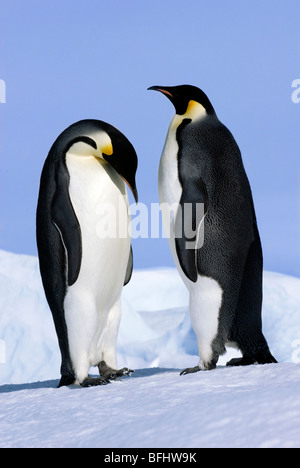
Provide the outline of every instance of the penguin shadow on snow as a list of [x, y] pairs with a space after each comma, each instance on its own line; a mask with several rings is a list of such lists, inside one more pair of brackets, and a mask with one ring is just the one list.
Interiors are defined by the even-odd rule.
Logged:
[[[0, 387], [0, 394], [17, 392], [24, 390], [31, 390], [53, 388], [57, 388], [58, 392], [60, 389], [58, 388], [59, 382], [59, 379], [51, 380], [28, 383], [14, 384], [5, 384]], [[129, 377], [124, 376], [115, 380], [121, 382], [122, 381], [124, 382], [130, 379], [149, 377], [164, 373], [178, 373], [180, 369], [168, 368], [146, 368], [135, 370], [133, 374]], [[84, 388], [78, 385], [71, 385], [66, 388], [73, 389], [80, 389], [85, 390]], [[111, 383], [113, 384], [113, 380]]]
[[[132, 379], [138, 379], [142, 378], [155, 376], [159, 374], [170, 373], [180, 374], [180, 369], [170, 368], [161, 368], [157, 367], [159, 368], [149, 368], [137, 369], [133, 371], [134, 372], [129, 375], [124, 375], [110, 381], [108, 386], [112, 385], [116, 382], [120, 382], [124, 383]], [[67, 386], [67, 388], [72, 389], [79, 389], [79, 388], [84, 390], [84, 387], [81, 386], [77, 384], [75, 384]], [[95, 378], [99, 376], [92, 373], [91, 372], [90, 377]], [[1, 393], [1, 388], [0, 391]]]
[[18, 391], [27, 390], [31, 390], [47, 388], [54, 388], [58, 387], [59, 381], [59, 379], [55, 380], [52, 380], [36, 382], [31, 383], [11, 384], [7, 384], [0, 386], [0, 394], [17, 392]]
[[137, 369], [131, 376], [131, 378], [138, 378], [149, 377], [164, 373], [179, 373], [180, 371], [179, 369], [171, 368], [162, 368], [158, 367], [156, 368], [151, 368]]

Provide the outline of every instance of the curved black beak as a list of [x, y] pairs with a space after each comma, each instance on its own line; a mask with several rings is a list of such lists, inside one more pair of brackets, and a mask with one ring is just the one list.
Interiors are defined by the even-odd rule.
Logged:
[[137, 204], [138, 202], [138, 194], [137, 189], [134, 185], [134, 187], [132, 187], [128, 184], [131, 190], [133, 195], [136, 202]]
[[157, 86], [151, 86], [153, 87], [149, 87], [148, 90], [153, 90], [158, 91], [164, 94], [171, 99], [173, 99], [174, 96], [173, 95], [171, 92], [171, 87]]
[[135, 180], [131, 181], [133, 182], [129, 182], [129, 180], [122, 175], [120, 174], [123, 179], [128, 186], [131, 191], [136, 203], [138, 203], [138, 192], [136, 187]]

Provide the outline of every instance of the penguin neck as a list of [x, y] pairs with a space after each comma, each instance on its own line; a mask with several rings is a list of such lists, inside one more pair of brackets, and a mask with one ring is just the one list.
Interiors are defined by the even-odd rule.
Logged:
[[173, 129], [177, 129], [182, 122], [183, 120], [188, 119], [192, 121], [193, 122], [200, 120], [206, 117], [207, 113], [204, 107], [199, 103], [193, 100], [190, 100], [188, 104], [186, 112], [182, 115], [176, 114], [171, 122], [171, 123], [170, 127]]

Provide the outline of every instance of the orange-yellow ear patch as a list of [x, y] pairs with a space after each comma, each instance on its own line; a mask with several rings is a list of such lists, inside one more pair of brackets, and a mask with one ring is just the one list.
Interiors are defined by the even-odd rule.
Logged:
[[193, 121], [195, 121], [202, 118], [206, 116], [206, 111], [204, 107], [199, 103], [193, 100], [190, 100], [188, 104], [187, 109], [184, 115], [180, 115], [176, 114], [173, 119], [170, 126], [173, 129], [177, 129], [184, 119], [189, 119]]
[[113, 148], [111, 143], [110, 143], [103, 145], [101, 148], [101, 153], [107, 155], [107, 156], [111, 156], [113, 153]]
[[205, 108], [199, 103], [193, 100], [190, 100], [188, 104], [187, 109], [184, 115], [184, 118], [191, 118], [191, 120], [195, 120], [205, 115], [206, 113]]

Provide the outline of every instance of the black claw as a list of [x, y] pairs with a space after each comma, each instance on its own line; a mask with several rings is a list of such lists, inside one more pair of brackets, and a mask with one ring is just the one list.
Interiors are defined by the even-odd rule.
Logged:
[[195, 367], [185, 369], [185, 370], [180, 373], [180, 375], [186, 375], [191, 373], [195, 373], [199, 371], [200, 371], [200, 370], [199, 366], [195, 366]]

